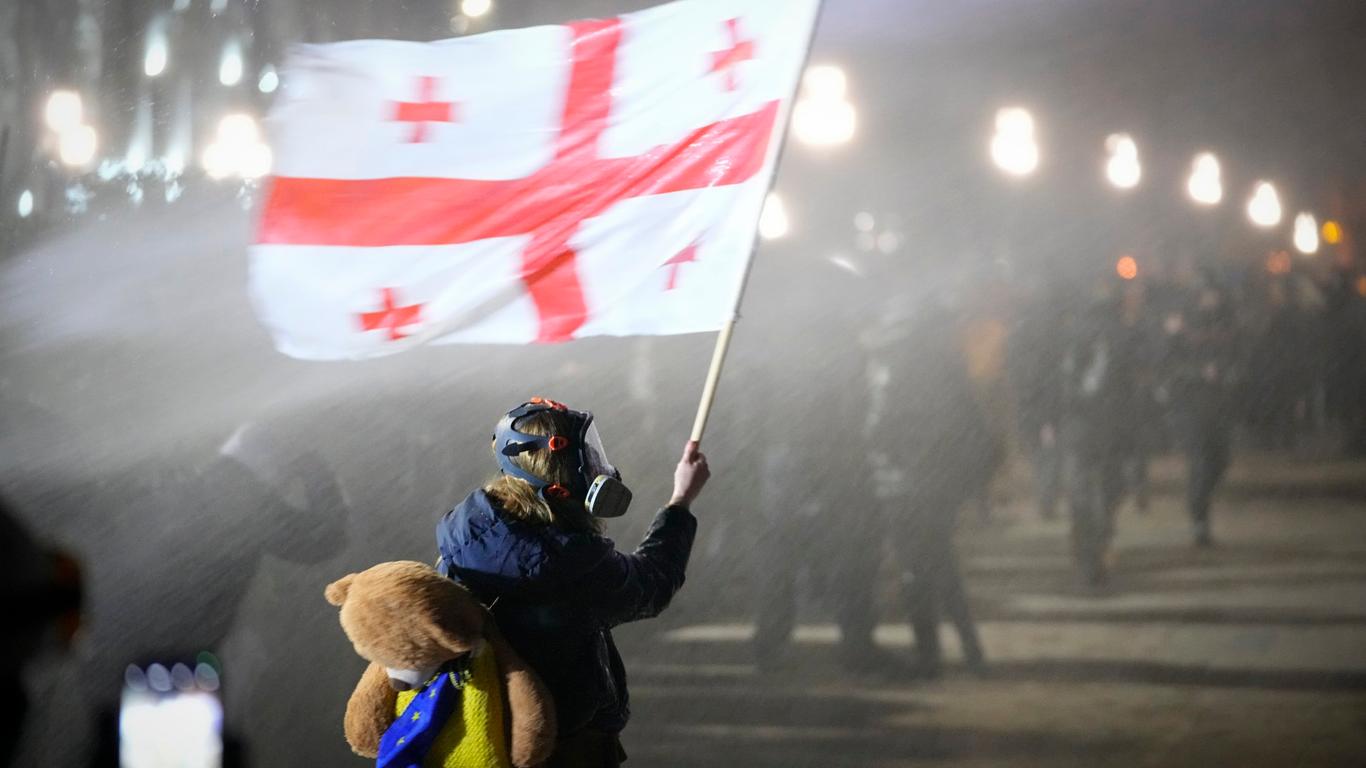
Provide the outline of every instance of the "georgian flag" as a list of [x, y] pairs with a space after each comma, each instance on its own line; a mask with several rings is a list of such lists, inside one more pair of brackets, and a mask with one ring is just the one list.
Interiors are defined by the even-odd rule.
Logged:
[[787, 110], [804, 58], [818, 0], [684, 0], [615, 18], [497, 32], [433, 43], [362, 41], [296, 47], [285, 66], [283, 92], [269, 118], [275, 161], [251, 255], [251, 289], [258, 314], [283, 353], [306, 359], [365, 358], [428, 343], [552, 343], [592, 335], [675, 334], [718, 329], [730, 317], [771, 177]]

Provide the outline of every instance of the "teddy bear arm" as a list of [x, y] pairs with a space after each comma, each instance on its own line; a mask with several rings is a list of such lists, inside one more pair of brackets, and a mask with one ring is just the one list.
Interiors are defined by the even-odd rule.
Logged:
[[554, 703], [548, 690], [536, 674], [500, 635], [491, 623], [486, 629], [487, 638], [494, 651], [502, 679], [510, 734], [510, 759], [516, 768], [531, 768], [542, 764], [550, 758], [556, 746], [556, 720]]
[[345, 737], [354, 753], [371, 759], [377, 756], [381, 738], [395, 719], [397, 695], [390, 684], [385, 669], [377, 663], [371, 662], [362, 675], [348, 702], [344, 720]]

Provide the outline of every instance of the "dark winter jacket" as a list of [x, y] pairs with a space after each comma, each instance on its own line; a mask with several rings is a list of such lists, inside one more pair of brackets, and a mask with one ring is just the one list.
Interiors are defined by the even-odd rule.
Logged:
[[614, 733], [624, 728], [629, 715], [625, 671], [609, 630], [615, 625], [660, 614], [683, 584], [697, 520], [683, 507], [662, 508], [634, 554], [621, 554], [607, 537], [511, 520], [488, 494], [480, 489], [443, 517], [437, 528], [442, 572], [467, 586], [492, 611], [502, 633], [546, 683], [556, 703], [561, 739], [587, 727]]

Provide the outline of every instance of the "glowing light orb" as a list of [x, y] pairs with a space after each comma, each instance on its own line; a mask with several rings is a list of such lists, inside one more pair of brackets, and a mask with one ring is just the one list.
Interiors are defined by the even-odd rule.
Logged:
[[1116, 263], [1116, 272], [1123, 280], [1132, 280], [1136, 278], [1138, 273], [1138, 268], [1136, 260], [1132, 256], [1126, 255], [1119, 258]]
[[165, 71], [168, 63], [168, 50], [165, 36], [159, 32], [155, 32], [150, 35], [144, 59], [144, 72], [147, 77], [152, 78], [157, 77]]
[[1331, 245], [1335, 245], [1340, 243], [1342, 238], [1342, 229], [1338, 222], [1330, 219], [1325, 221], [1322, 227], [1322, 240]]
[[1306, 255], [1311, 255], [1317, 253], [1319, 246], [1319, 235], [1317, 223], [1313, 215], [1307, 212], [1302, 212], [1296, 216], [1294, 221], [1293, 242], [1297, 250]]
[[1205, 152], [1196, 156], [1193, 162], [1192, 170], [1187, 182], [1187, 192], [1194, 201], [1203, 205], [1214, 205], [1220, 202], [1223, 194], [1219, 161], [1212, 153]]
[[267, 65], [263, 70], [258, 80], [258, 90], [262, 93], [273, 93], [279, 87], [279, 77], [273, 66]]
[[759, 220], [759, 234], [763, 239], [770, 240], [783, 237], [789, 232], [790, 226], [789, 217], [782, 199], [776, 192], [770, 192], [766, 199]]
[[1106, 175], [1112, 185], [1121, 189], [1130, 189], [1137, 185], [1141, 177], [1141, 170], [1136, 143], [1126, 134], [1113, 134], [1107, 138], [1106, 145], [1109, 155], [1106, 165]]
[[990, 142], [990, 154], [995, 164], [1008, 174], [1016, 176], [1027, 176], [1036, 170], [1040, 162], [1040, 152], [1035, 137], [1035, 126], [1033, 117], [1027, 110], [1017, 107], [1007, 107], [997, 111], [995, 123], [996, 130]]
[[233, 42], [225, 48], [220, 64], [218, 76], [221, 84], [229, 87], [237, 85], [241, 80], [243, 73], [243, 63], [240, 48]]
[[98, 139], [95, 131], [91, 126], [81, 125], [62, 132], [59, 138], [59, 155], [62, 162], [69, 166], [77, 167], [86, 165], [93, 159], [98, 145]]
[[1265, 180], [1257, 183], [1253, 195], [1248, 201], [1247, 210], [1249, 218], [1255, 225], [1265, 228], [1273, 227], [1280, 223], [1282, 216], [1282, 210], [1278, 195], [1273, 185]]
[[68, 90], [57, 90], [50, 95], [46, 104], [44, 112], [45, 121], [49, 128], [59, 133], [74, 129], [82, 124], [83, 114], [82, 100], [79, 94]]
[[490, 11], [492, 6], [491, 0], [462, 0], [460, 7], [462, 15], [472, 18], [482, 17]]

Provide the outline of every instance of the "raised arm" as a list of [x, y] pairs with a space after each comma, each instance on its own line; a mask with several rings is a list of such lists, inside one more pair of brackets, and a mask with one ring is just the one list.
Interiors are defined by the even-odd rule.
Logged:
[[610, 625], [656, 616], [665, 608], [684, 583], [686, 568], [695, 536], [697, 522], [689, 508], [711, 475], [706, 460], [695, 441], [687, 444], [675, 472], [674, 490], [670, 503], [659, 511], [640, 545], [630, 554], [612, 552], [586, 576], [589, 594], [593, 595], [591, 608], [599, 618]]

